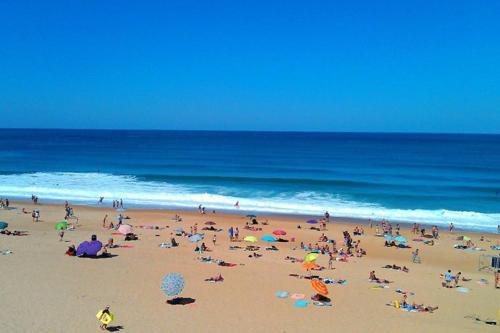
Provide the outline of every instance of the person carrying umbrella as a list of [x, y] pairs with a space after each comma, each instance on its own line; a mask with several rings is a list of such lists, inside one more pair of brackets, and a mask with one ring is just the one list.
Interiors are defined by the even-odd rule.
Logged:
[[96, 316], [97, 318], [101, 323], [100, 328], [103, 330], [107, 330], [107, 328], [108, 324], [112, 322], [114, 318], [114, 315], [110, 312], [109, 308], [110, 309], [109, 305], [107, 306], [106, 306], [104, 310], [99, 311]]

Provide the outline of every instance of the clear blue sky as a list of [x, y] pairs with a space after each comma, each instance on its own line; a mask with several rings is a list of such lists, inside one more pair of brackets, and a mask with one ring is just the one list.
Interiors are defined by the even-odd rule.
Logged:
[[37, 1], [5, 0], [0, 2], [0, 127], [184, 129], [443, 132], [479, 132], [500, 133], [500, 1], [424, 1], [412, 4], [408, 1], [148, 1]]

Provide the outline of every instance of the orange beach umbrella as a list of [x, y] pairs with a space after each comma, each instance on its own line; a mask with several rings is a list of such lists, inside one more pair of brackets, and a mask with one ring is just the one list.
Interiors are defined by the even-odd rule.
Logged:
[[323, 282], [318, 279], [312, 279], [311, 282], [311, 284], [314, 290], [318, 293], [324, 296], [328, 295], [328, 290], [326, 286]]

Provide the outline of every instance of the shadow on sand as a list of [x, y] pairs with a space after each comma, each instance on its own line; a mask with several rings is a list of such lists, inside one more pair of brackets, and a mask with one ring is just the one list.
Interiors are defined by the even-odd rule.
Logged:
[[168, 300], [165, 302], [171, 305], [186, 305], [191, 304], [195, 302], [195, 299], [191, 298], [178, 297], [171, 300]]

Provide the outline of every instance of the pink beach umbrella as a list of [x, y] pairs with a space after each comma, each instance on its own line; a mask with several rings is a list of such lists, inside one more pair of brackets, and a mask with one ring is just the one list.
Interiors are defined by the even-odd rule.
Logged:
[[131, 226], [127, 224], [123, 224], [116, 230], [120, 233], [124, 235], [125, 235], [132, 232], [132, 226]]
[[286, 232], [283, 230], [276, 230], [272, 232], [274, 233], [272, 234], [277, 235], [286, 235]]

